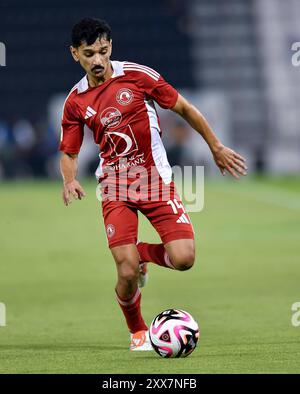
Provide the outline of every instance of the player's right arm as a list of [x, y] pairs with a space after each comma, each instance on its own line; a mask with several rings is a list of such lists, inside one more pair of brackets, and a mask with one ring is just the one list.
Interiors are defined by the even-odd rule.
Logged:
[[60, 168], [63, 179], [63, 200], [65, 205], [68, 206], [71, 202], [73, 198], [80, 199], [85, 196], [85, 193], [79, 182], [76, 179], [77, 170], [78, 166], [78, 162], [77, 155], [62, 153], [60, 161]]
[[63, 191], [62, 193], [63, 201], [66, 206], [70, 204], [73, 198], [80, 199], [85, 196], [85, 193], [79, 182], [76, 179], [78, 164], [78, 155], [83, 139], [83, 131], [84, 125], [80, 118], [80, 115], [75, 102], [74, 103], [73, 96], [76, 93], [71, 93], [66, 100], [63, 111], [62, 125], [60, 146], [59, 148], [62, 152], [60, 163], [60, 168], [63, 180]]

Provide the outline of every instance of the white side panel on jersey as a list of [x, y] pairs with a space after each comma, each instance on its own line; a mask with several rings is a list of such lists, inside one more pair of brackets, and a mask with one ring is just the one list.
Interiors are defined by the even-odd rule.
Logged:
[[146, 106], [149, 119], [151, 134], [151, 142], [152, 156], [156, 167], [159, 173], [165, 184], [169, 184], [172, 180], [172, 170], [168, 161], [166, 152], [159, 133], [160, 129], [159, 127], [158, 118], [155, 110], [154, 105], [152, 100], [145, 100], [145, 104]]
[[101, 156], [101, 152], [100, 151], [99, 156], [100, 161], [95, 173], [96, 178], [99, 179], [103, 174], [103, 164], [104, 160]]

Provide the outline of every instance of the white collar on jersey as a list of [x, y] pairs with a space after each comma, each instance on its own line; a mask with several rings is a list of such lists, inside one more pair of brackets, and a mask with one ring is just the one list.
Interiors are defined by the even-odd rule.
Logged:
[[[113, 73], [111, 78], [114, 78], [122, 75], [126, 75], [124, 73], [123, 66], [124, 62], [115, 61], [111, 61], [111, 64], [113, 69]], [[87, 76], [86, 74], [78, 83], [77, 86], [77, 93], [79, 94], [84, 92], [89, 88]]]

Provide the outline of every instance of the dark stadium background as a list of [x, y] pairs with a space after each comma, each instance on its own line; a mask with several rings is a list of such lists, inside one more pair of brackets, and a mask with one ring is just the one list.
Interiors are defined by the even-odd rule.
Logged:
[[[1, 172], [3, 177], [48, 176], [47, 159], [55, 155], [59, 131], [52, 125], [49, 110], [49, 100], [59, 93], [66, 95], [71, 88], [83, 75], [79, 66], [74, 64], [69, 52], [71, 26], [83, 16], [95, 16], [107, 19], [113, 28], [113, 59], [134, 61], [155, 68], [172, 84], [180, 90], [201, 94], [200, 105], [204, 111], [209, 105], [208, 119], [219, 128], [226, 126], [224, 130], [226, 137], [233, 145], [246, 153], [251, 165], [257, 172], [268, 171], [298, 172], [300, 163], [294, 144], [300, 145], [296, 126], [297, 106], [295, 101], [298, 97], [294, 81], [299, 81], [298, 69], [291, 64], [291, 44], [297, 40], [297, 24], [288, 23], [298, 11], [297, 2], [285, 9], [277, 0], [264, 2], [231, 0], [224, 2], [216, 0], [189, 0], [185, 2], [174, 0], [155, 0], [150, 3], [134, 0], [124, 2], [116, 1], [62, 2], [55, 0], [51, 2], [30, 0], [26, 2], [1, 0], [0, 40], [6, 45], [7, 67], [1, 69], [0, 78], [1, 88], [0, 125]], [[26, 133], [21, 131], [20, 121], [26, 121], [30, 142], [21, 146]], [[20, 149], [24, 158], [23, 162], [15, 159]], [[282, 129], [282, 125], [291, 129], [287, 136]], [[286, 95], [289, 88], [293, 94]], [[283, 164], [282, 160], [282, 154], [286, 157]], [[287, 158], [292, 155], [292, 161]]]
[[[299, 372], [299, 328], [292, 325], [292, 305], [299, 300], [300, 146], [299, 108], [300, 104], [300, 57], [296, 52], [300, 45], [300, 2], [296, 0], [152, 0], [26, 1], [0, 0], [0, 41], [6, 46], [6, 67], [0, 67], [0, 300], [7, 307], [7, 327], [0, 327], [0, 373], [68, 372], [117, 372], [216, 373]], [[162, 364], [154, 355], [133, 358], [127, 350], [127, 333], [113, 296], [115, 270], [108, 250], [95, 195], [94, 171], [97, 165], [97, 151], [87, 131], [81, 158], [79, 177], [88, 194], [87, 198], [65, 209], [61, 201], [61, 184], [58, 163], [59, 122], [63, 102], [69, 91], [84, 73], [69, 55], [70, 31], [74, 23], [86, 16], [107, 19], [113, 30], [113, 59], [133, 61], [153, 67], [201, 110], [224, 143], [235, 149], [247, 158], [250, 175], [239, 182], [221, 177], [204, 142], [177, 117], [166, 111], [160, 111], [164, 138], [171, 165], [205, 165], [205, 209], [191, 215], [196, 232], [198, 255], [196, 266], [188, 273], [169, 273], [151, 266], [151, 279], [143, 297], [147, 322], [165, 308], [172, 306], [186, 308], [199, 320], [202, 335], [199, 348], [183, 363]], [[141, 237], [157, 242], [153, 229], [141, 220]]]

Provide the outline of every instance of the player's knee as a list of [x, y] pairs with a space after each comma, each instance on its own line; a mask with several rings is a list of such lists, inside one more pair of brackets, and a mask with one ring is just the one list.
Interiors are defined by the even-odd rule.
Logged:
[[188, 270], [193, 267], [195, 259], [195, 252], [193, 248], [183, 251], [174, 258], [173, 257], [172, 262], [174, 266], [177, 270], [184, 271]]
[[177, 263], [176, 268], [177, 270], [182, 271], [186, 271], [192, 268], [192, 267], [194, 263], [194, 261], [190, 260], [184, 260], [184, 261]]
[[130, 284], [135, 283], [138, 279], [139, 272], [137, 267], [131, 262], [125, 260], [121, 262], [118, 262], [118, 275], [120, 280], [128, 284]]

